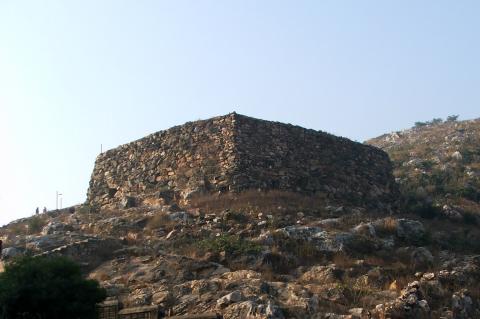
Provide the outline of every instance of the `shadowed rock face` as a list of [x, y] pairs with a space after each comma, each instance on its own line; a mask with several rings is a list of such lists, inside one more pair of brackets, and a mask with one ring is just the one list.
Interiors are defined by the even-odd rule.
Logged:
[[150, 135], [144, 138], [108, 151], [98, 156], [88, 189], [88, 203], [106, 207], [144, 205], [157, 205], [173, 202], [184, 202], [194, 195], [231, 192], [253, 189], [290, 191], [308, 194], [321, 193], [338, 200], [359, 204], [366, 203], [384, 207], [390, 204], [396, 193], [389, 159], [386, 153], [378, 149], [319, 131], [305, 129], [297, 126], [260, 120], [232, 113], [228, 115], [201, 121], [192, 122]]

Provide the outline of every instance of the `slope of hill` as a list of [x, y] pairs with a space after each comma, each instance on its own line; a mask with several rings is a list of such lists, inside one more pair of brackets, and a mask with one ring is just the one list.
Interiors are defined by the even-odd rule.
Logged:
[[[394, 174], [403, 194], [405, 195], [408, 207], [419, 210], [424, 216], [441, 214], [452, 219], [460, 219], [464, 218], [477, 223], [480, 212], [480, 119], [464, 121], [454, 121], [425, 125], [407, 130], [384, 135], [370, 140], [365, 143], [381, 148], [388, 153], [394, 165]], [[424, 209], [430, 205], [430, 209]]]
[[[288, 187], [257, 188], [257, 181], [269, 181], [277, 163], [284, 163], [289, 157], [271, 143], [261, 152], [245, 157], [255, 169], [248, 171], [255, 187], [239, 192], [207, 192], [183, 202], [174, 200], [184, 190], [182, 165], [189, 162], [176, 163], [166, 174], [172, 196], [165, 197], [164, 184], [149, 186], [144, 179], [155, 176], [165, 165], [151, 137], [101, 156], [93, 175], [89, 201], [85, 204], [16, 221], [0, 229], [0, 237], [4, 242], [3, 258], [6, 263], [18, 254], [32, 254], [40, 257], [67, 256], [81, 263], [86, 275], [99, 281], [107, 290], [110, 302], [132, 312], [143, 306], [158, 306], [162, 314], [181, 315], [216, 313], [227, 319], [353, 319], [480, 318], [480, 230], [476, 224], [478, 211], [478, 120], [435, 125], [382, 136], [369, 142], [389, 152], [395, 164], [395, 173], [404, 195], [398, 194], [390, 171], [391, 165], [384, 152], [369, 146], [359, 148], [378, 155], [381, 164], [369, 162], [367, 157], [352, 155], [344, 164], [349, 166], [344, 172], [338, 162], [324, 160], [333, 158], [339, 146], [349, 149], [360, 149], [347, 140], [326, 137], [336, 146], [318, 151], [322, 158], [309, 158], [299, 165], [287, 162], [286, 168], [307, 167], [302, 172], [323, 172], [308, 166], [322, 163], [330, 173], [328, 192], [319, 194], [302, 191], [302, 184], [297, 192], [293, 180], [287, 181]], [[360, 201], [351, 201], [341, 190], [352, 189], [346, 172], [355, 173], [358, 185], [367, 185], [361, 176], [379, 177], [368, 186], [374, 193]], [[388, 193], [396, 201], [404, 196], [407, 210], [393, 210], [365, 201], [378, 199], [385, 189], [396, 190]], [[182, 136], [170, 136], [169, 141], [179, 140], [189, 146], [196, 127], [189, 125], [178, 128]], [[189, 152], [169, 147], [169, 162]], [[200, 164], [189, 167], [198, 175], [207, 152], [196, 153]], [[302, 145], [309, 140], [296, 139], [293, 148], [303, 152], [313, 146]], [[134, 203], [123, 202], [121, 195], [136, 197]], [[145, 145], [150, 146], [148, 153], [139, 152]], [[304, 129], [282, 126], [300, 133]], [[260, 166], [266, 177], [255, 173]], [[411, 214], [410, 208], [417, 209], [419, 214]], [[261, 122], [252, 126], [272, 126]], [[223, 149], [221, 141], [213, 146]], [[369, 172], [357, 172], [366, 167]], [[145, 200], [152, 195], [156, 200]]]

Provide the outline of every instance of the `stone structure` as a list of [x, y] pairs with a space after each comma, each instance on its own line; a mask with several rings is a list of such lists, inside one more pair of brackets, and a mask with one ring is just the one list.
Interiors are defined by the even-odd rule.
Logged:
[[145, 205], [156, 205], [169, 202], [184, 203], [194, 195], [233, 192], [251, 189], [294, 191], [306, 194], [323, 193], [331, 198], [356, 204], [373, 203], [382, 207], [391, 203], [397, 193], [391, 172], [391, 165], [387, 154], [376, 148], [323, 132], [282, 123], [266, 121], [232, 113], [224, 116], [188, 123], [155, 133], [139, 140], [117, 147], [99, 155], [96, 161], [88, 192], [88, 203], [106, 207]]

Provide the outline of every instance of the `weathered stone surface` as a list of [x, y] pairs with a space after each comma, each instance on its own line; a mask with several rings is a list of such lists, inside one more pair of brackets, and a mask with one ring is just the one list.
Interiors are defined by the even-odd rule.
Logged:
[[172, 202], [183, 203], [193, 196], [209, 193], [234, 192], [250, 189], [293, 191], [308, 194], [320, 192], [326, 194], [332, 199], [365, 204], [386, 208], [393, 202], [397, 191], [391, 172], [389, 157], [381, 150], [322, 132], [291, 125], [260, 120], [233, 113], [207, 120], [192, 122], [150, 135], [144, 138], [98, 155], [92, 176], [88, 193], [88, 203], [107, 207], [119, 206], [125, 208], [141, 205], [158, 205]]
[[397, 227], [396, 231], [399, 238], [403, 239], [408, 242], [416, 242], [422, 240], [425, 235], [425, 228], [421, 222], [407, 219], [397, 219]]
[[452, 299], [452, 303], [453, 319], [471, 319], [475, 318], [477, 314], [474, 307], [474, 302], [467, 289], [463, 289], [453, 294]]
[[243, 297], [242, 292], [237, 290], [224, 296], [217, 300], [217, 306], [221, 308], [223, 308], [233, 303], [236, 303], [242, 301]]
[[42, 235], [48, 235], [63, 232], [69, 231], [73, 231], [74, 229], [71, 225], [63, 223], [53, 222], [51, 222], [44, 226], [42, 230]]
[[333, 283], [339, 280], [342, 273], [342, 271], [336, 268], [335, 265], [330, 265], [328, 266], [313, 266], [301, 276], [301, 280], [307, 283], [314, 283], [316, 282], [322, 284], [329, 283]]
[[22, 252], [18, 249], [14, 247], [9, 247], [2, 250], [1, 255], [2, 259], [7, 260], [11, 258], [15, 257], [21, 254]]

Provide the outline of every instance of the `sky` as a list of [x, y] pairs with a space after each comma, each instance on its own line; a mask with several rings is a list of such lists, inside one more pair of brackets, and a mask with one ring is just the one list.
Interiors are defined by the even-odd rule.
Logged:
[[415, 122], [456, 114], [465, 119], [480, 118], [480, 2], [465, 0], [348, 1], [218, 0], [124, 1], [120, 0], [44, 1], [0, 0], [0, 226], [16, 218], [33, 215], [36, 207], [56, 208], [56, 191], [62, 192], [63, 207], [84, 202], [95, 160], [102, 146], [106, 150], [184, 122], [235, 112], [259, 118], [290, 123], [362, 141], [389, 132], [409, 128]]

